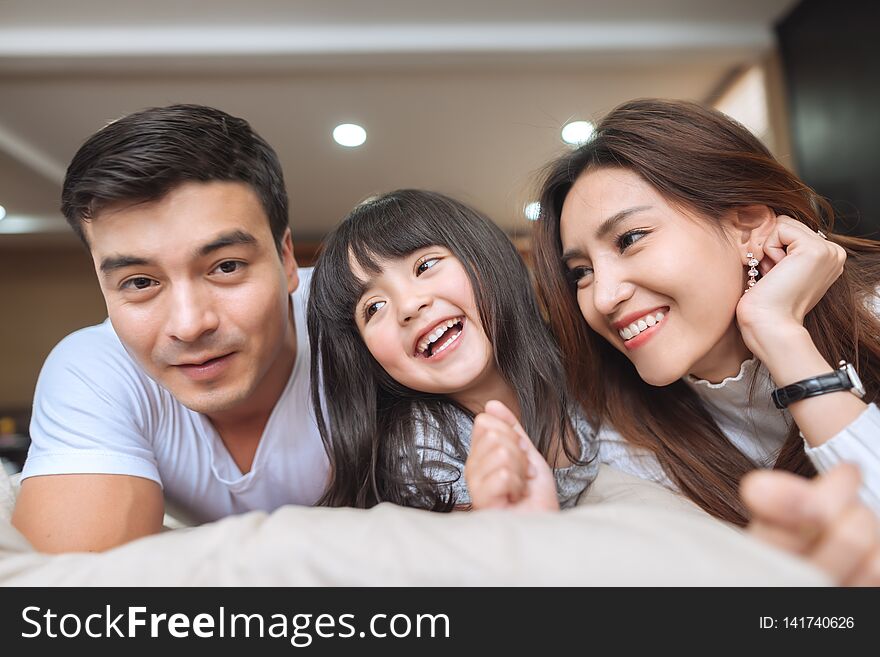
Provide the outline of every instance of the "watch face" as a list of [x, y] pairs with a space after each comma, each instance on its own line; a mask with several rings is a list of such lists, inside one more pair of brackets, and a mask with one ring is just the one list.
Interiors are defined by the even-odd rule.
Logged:
[[864, 387], [858, 374], [852, 364], [846, 362], [845, 371], [852, 385], [852, 391], [860, 398], [864, 397], [865, 393]]

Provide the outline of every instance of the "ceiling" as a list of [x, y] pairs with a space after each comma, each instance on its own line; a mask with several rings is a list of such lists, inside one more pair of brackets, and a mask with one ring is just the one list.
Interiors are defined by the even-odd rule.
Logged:
[[[660, 96], [704, 101], [713, 98], [732, 72], [757, 60], [773, 46], [773, 24], [795, 4], [793, 0], [541, 0], [422, 1], [304, 0], [205, 1], [155, 0], [145, 3], [0, 0], [0, 202], [9, 215], [0, 224], [0, 245], [73, 241], [57, 209], [65, 166], [84, 139], [114, 118], [144, 107], [181, 102], [209, 104], [246, 118], [279, 151], [291, 198], [291, 222], [296, 240], [320, 239], [364, 196], [401, 187], [425, 187], [450, 194], [481, 208], [513, 234], [527, 225], [522, 213], [541, 165], [565, 148], [559, 130], [569, 119], [596, 119], [621, 102], [635, 97]], [[349, 150], [331, 141], [332, 128], [346, 121], [366, 127], [367, 143]]]

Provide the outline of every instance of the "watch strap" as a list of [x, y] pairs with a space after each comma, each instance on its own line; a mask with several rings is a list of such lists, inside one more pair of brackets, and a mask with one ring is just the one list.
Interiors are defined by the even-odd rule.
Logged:
[[784, 409], [793, 403], [803, 399], [827, 393], [848, 390], [852, 388], [852, 384], [845, 371], [835, 370], [834, 372], [806, 379], [772, 391], [771, 397], [776, 407], [780, 409]]

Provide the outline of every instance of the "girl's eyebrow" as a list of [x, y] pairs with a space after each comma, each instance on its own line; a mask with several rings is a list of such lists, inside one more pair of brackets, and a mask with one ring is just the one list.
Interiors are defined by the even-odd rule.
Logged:
[[367, 290], [374, 286], [375, 276], [373, 276], [364, 281], [358, 278], [355, 290], [356, 290], [356, 298], [359, 299], [364, 296]]
[[370, 289], [377, 286], [377, 281], [383, 274], [385, 270], [381, 270], [369, 275], [365, 280], [356, 275], [354, 277], [356, 281], [355, 290], [358, 299], [362, 298]]

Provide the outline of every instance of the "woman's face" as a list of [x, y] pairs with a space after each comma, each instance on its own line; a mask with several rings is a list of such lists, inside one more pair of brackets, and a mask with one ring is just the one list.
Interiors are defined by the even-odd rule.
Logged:
[[372, 278], [359, 267], [353, 266], [354, 274], [367, 285], [355, 308], [355, 320], [365, 344], [375, 359], [392, 378], [401, 384], [417, 391], [448, 395], [456, 399], [473, 397], [496, 373], [492, 347], [483, 329], [468, 276], [460, 261], [445, 247], [431, 245], [403, 258], [381, 262], [382, 272]]
[[689, 373], [713, 382], [738, 373], [742, 361], [749, 356], [735, 323], [735, 310], [745, 285], [744, 271], [737, 245], [739, 234], [727, 219], [715, 224], [669, 204], [654, 188], [634, 172], [618, 168], [601, 168], [585, 172], [575, 183], [564, 200], [560, 228], [564, 263], [576, 284], [577, 304], [590, 327], [632, 360], [642, 379], [653, 385], [667, 385]]

